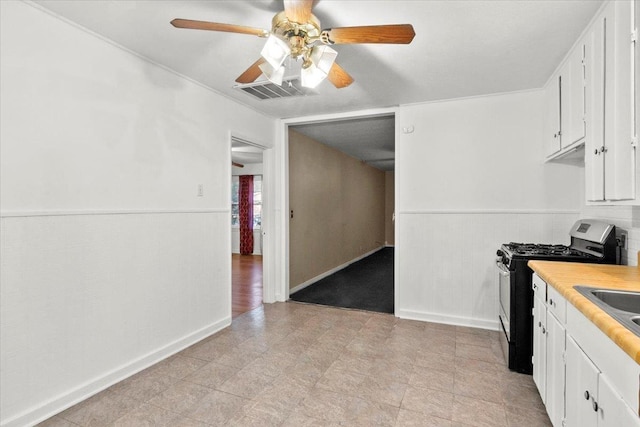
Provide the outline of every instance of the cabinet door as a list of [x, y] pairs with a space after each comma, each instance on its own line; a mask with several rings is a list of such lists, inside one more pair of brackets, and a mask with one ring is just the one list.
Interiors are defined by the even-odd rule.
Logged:
[[587, 40], [585, 53], [586, 95], [587, 134], [585, 144], [586, 199], [590, 201], [604, 201], [604, 155], [601, 151], [601, 147], [604, 147], [604, 20], [598, 18], [587, 35]]
[[566, 346], [566, 427], [597, 427], [598, 419], [593, 409], [593, 401], [597, 399], [599, 370], [583, 352], [571, 337], [567, 337]]
[[586, 48], [585, 39], [576, 46], [569, 59], [570, 65], [570, 77], [569, 86], [563, 84], [563, 91], [562, 95], [563, 101], [568, 97], [570, 110], [569, 115], [568, 126], [565, 131], [563, 127], [562, 147], [573, 144], [585, 138], [586, 131], [585, 118], [585, 65], [584, 61]]
[[545, 302], [541, 298], [539, 290], [535, 290], [539, 285], [534, 283], [534, 296], [533, 319], [533, 380], [537, 387], [543, 403], [546, 403], [546, 315], [546, 309]]
[[557, 152], [561, 149], [560, 120], [560, 76], [558, 75], [551, 79], [551, 80], [545, 91], [546, 121], [546, 127], [545, 137], [546, 145], [546, 154], [549, 156]]
[[547, 312], [547, 345], [546, 378], [546, 400], [545, 402], [548, 414], [553, 425], [557, 427], [561, 426], [565, 415], [565, 365], [564, 361], [565, 345], [565, 328], [553, 315]]
[[608, 379], [604, 375], [600, 374], [598, 380], [598, 408], [597, 412], [598, 422], [598, 427], [636, 427], [640, 426], [640, 418], [635, 414], [631, 410], [609, 383]]
[[570, 89], [572, 85], [572, 64], [570, 60], [567, 60], [560, 70], [559, 82], [560, 116], [560, 147], [563, 148], [571, 144], [571, 115], [572, 109], [571, 102]]
[[604, 10], [605, 76], [605, 118], [604, 122], [605, 158], [605, 199], [610, 200], [627, 200], [635, 198], [636, 150], [632, 143], [634, 128], [633, 75], [634, 45], [631, 40], [633, 16], [632, 11], [632, 2], [628, 0], [610, 2]]

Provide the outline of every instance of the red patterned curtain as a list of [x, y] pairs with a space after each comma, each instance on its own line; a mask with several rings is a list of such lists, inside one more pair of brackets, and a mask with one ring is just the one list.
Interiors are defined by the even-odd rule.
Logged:
[[240, 253], [243, 255], [248, 255], [253, 253], [253, 247], [254, 243], [253, 234], [253, 175], [241, 175], [239, 182], [239, 212], [240, 234]]

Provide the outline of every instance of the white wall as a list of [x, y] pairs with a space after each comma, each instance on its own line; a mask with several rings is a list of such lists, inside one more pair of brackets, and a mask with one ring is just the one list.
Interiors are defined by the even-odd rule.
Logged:
[[[4, 1], [0, 3], [0, 152], [1, 258], [0, 273], [1, 335], [0, 425], [26, 425], [45, 418], [228, 324], [231, 318], [230, 235], [229, 231], [230, 131], [235, 131], [271, 146], [275, 122], [21, 1]], [[197, 197], [198, 184], [204, 185], [204, 197]]]
[[[397, 117], [396, 170], [396, 315], [403, 317], [493, 328], [497, 328], [497, 273], [494, 266], [495, 252], [503, 242], [521, 241], [569, 243], [568, 231], [578, 217], [581, 204], [580, 185], [582, 169], [576, 166], [543, 163], [542, 122], [542, 91], [525, 92], [400, 107]], [[415, 131], [404, 134], [402, 129], [412, 126]]]

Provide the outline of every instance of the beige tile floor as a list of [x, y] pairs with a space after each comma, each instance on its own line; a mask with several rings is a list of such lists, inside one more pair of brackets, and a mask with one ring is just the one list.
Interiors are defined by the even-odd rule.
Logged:
[[234, 319], [230, 327], [123, 381], [44, 422], [40, 426], [283, 426], [288, 427], [311, 426], [551, 426], [530, 376], [510, 372], [505, 366], [499, 345], [497, 332], [398, 319], [391, 315], [324, 307], [289, 302], [265, 305]]

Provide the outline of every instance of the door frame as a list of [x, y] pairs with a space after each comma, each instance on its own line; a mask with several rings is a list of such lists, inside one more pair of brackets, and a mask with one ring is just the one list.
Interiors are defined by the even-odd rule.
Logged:
[[[397, 120], [399, 112], [399, 107], [392, 107], [331, 114], [297, 117], [298, 118], [281, 119], [277, 125], [275, 151], [276, 158], [274, 164], [282, 166], [276, 169], [276, 216], [277, 226], [274, 241], [274, 253], [273, 265], [274, 269], [273, 294], [275, 301], [285, 301], [289, 299], [290, 282], [289, 273], [290, 262], [289, 253], [289, 140], [289, 126], [296, 125], [381, 116], [393, 115], [396, 119], [396, 135], [397, 133]], [[397, 291], [393, 298], [397, 300]], [[398, 270], [394, 266], [394, 271]]]
[[[262, 210], [263, 214], [261, 231], [262, 239], [262, 288], [262, 303], [276, 302], [272, 295], [273, 283], [273, 273], [274, 258], [272, 233], [274, 221], [273, 209], [274, 181], [273, 154], [274, 148], [232, 129], [228, 135], [228, 162], [229, 172], [227, 176], [227, 194], [226, 198], [230, 204], [231, 199], [232, 155], [232, 145], [235, 140], [262, 150], [262, 163], [263, 167], [262, 180]], [[228, 266], [230, 279], [232, 276], [232, 268], [231, 255], [232, 241], [231, 218], [231, 210], [229, 210], [228, 232], [229, 261]], [[229, 308], [232, 312], [232, 281], [229, 280]]]

